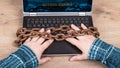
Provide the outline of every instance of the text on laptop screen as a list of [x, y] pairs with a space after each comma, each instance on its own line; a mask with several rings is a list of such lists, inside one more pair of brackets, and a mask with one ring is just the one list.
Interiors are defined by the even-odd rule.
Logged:
[[24, 8], [24, 12], [90, 12], [92, 7], [92, 0], [23, 0]]

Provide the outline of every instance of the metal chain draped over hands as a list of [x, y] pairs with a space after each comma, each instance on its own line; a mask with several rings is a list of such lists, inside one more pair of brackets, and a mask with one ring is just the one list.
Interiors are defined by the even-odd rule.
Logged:
[[[88, 29], [82, 29], [82, 27], [79, 27], [80, 30], [77, 31], [72, 28], [71, 27], [67, 25], [64, 25], [58, 28], [53, 27], [47, 28], [46, 27], [45, 32], [41, 32], [43, 33], [39, 32], [41, 28], [31, 28], [33, 29], [22, 28], [18, 29], [16, 34], [17, 38], [17, 41], [16, 39], [15, 43], [20, 44], [22, 43], [29, 38], [38, 37], [42, 37], [46, 39], [54, 39], [58, 41], [61, 41], [66, 39], [67, 38], [73, 38], [78, 36], [91, 35], [92, 35], [97, 38], [97, 36], [98, 38], [100, 34], [99, 33], [96, 27], [88, 27]], [[50, 30], [52, 32], [49, 33], [46, 31]]]

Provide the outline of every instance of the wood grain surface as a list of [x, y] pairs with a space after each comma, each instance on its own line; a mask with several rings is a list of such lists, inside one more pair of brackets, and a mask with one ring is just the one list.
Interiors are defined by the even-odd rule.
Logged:
[[[22, 0], [0, 0], [0, 60], [8, 56], [12, 53], [18, 49], [18, 48], [14, 42], [14, 41], [16, 38], [15, 34], [17, 29], [22, 26], [23, 17], [22, 12]], [[105, 41], [111, 44], [112, 44], [117, 47], [120, 47], [120, 0], [94, 0], [93, 5], [93, 13], [92, 13], [94, 25], [95, 26], [99, 29], [101, 35], [100, 38]], [[73, 62], [69, 62], [68, 60], [70, 56], [64, 56], [60, 57], [53, 57], [53, 60], [45, 64], [40, 66], [40, 68], [105, 68], [105, 65], [101, 64], [100, 62], [90, 61], [85, 61]]]

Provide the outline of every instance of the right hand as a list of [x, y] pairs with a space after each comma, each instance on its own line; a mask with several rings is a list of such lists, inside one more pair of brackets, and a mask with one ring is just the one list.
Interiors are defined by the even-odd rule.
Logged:
[[[68, 38], [65, 40], [72, 44], [78, 48], [82, 51], [82, 54], [79, 54], [70, 58], [70, 61], [83, 60], [89, 59], [88, 58], [88, 54], [90, 50], [92, 44], [96, 38], [94, 36], [90, 35], [86, 35], [82, 36], [79, 36], [75, 37], [78, 39], [72, 38]], [[80, 30], [78, 27], [72, 24], [71, 27], [75, 30]], [[83, 29], [87, 29], [87, 27], [83, 24], [81, 24], [81, 26]]]

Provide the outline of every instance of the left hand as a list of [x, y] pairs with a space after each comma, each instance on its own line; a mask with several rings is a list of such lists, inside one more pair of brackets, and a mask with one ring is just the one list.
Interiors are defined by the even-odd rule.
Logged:
[[[25, 41], [24, 45], [28, 46], [36, 55], [41, 65], [42, 64], [43, 64], [51, 60], [51, 57], [43, 57], [42, 59], [42, 56], [43, 52], [47, 49], [54, 40], [53, 39], [45, 41], [45, 39], [41, 37], [37, 37], [30, 39], [30, 38]], [[44, 29], [41, 29], [40, 32], [44, 32]]]

